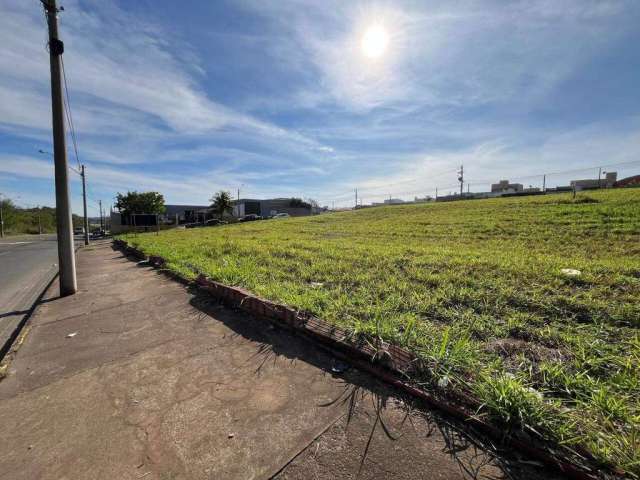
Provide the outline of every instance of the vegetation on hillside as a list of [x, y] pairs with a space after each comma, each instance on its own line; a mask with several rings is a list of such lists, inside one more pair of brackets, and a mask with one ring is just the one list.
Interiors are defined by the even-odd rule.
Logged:
[[[22, 208], [18, 206], [10, 199], [2, 199], [1, 202], [4, 225], [4, 231], [5, 235], [27, 234], [50, 233], [55, 233], [56, 229], [56, 225], [55, 208], [47, 207]], [[73, 215], [73, 222], [74, 226], [82, 226], [82, 221], [80, 217]]]
[[186, 276], [195, 277], [194, 267], [223, 283], [245, 287], [258, 295], [307, 311], [366, 338], [381, 338], [412, 350], [423, 360], [417, 381], [435, 388], [460, 388], [473, 393], [483, 405], [479, 413], [513, 429], [521, 429], [570, 447], [581, 445], [603, 462], [616, 465], [640, 477], [640, 189], [589, 192], [586, 196], [556, 195], [386, 207], [277, 221], [267, 221], [188, 231], [172, 231], [126, 238], [145, 252], [163, 256], [171, 268]]

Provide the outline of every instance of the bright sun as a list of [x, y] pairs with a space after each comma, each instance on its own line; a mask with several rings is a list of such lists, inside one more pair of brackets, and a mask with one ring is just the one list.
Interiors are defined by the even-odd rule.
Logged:
[[362, 38], [362, 50], [365, 55], [370, 58], [377, 58], [383, 55], [387, 48], [389, 41], [389, 37], [386, 30], [382, 27], [377, 25], [373, 25], [368, 28]]

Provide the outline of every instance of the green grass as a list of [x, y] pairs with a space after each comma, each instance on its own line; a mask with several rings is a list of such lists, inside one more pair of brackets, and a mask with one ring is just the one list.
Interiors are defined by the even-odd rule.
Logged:
[[[464, 387], [483, 403], [479, 413], [511, 427], [524, 429], [569, 446], [584, 445], [602, 462], [613, 464], [640, 476], [640, 189], [623, 189], [572, 195], [554, 195], [377, 208], [311, 217], [247, 223], [227, 226], [124, 237], [147, 253], [164, 256], [170, 268], [192, 278], [198, 270], [223, 283], [245, 287], [257, 295], [307, 311], [366, 338], [379, 338], [402, 345], [418, 354], [422, 360], [417, 381], [439, 388]], [[564, 268], [579, 269], [583, 274], [570, 278], [560, 271]]]

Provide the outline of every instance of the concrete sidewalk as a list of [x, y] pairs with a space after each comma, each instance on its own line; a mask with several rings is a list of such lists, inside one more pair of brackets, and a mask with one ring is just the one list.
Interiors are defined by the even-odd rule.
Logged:
[[220, 306], [146, 266], [131, 261], [104, 242], [81, 250], [78, 255], [79, 291], [74, 297], [57, 298], [57, 283], [51, 287], [29, 323], [24, 341], [12, 360], [7, 378], [0, 382], [0, 479], [218, 479], [289, 478], [425, 478], [499, 478], [511, 475], [517, 478], [558, 478], [523, 461], [496, 456], [458, 431], [455, 424], [433, 413], [409, 409], [410, 401], [398, 398], [391, 389], [352, 369], [341, 375], [332, 374], [333, 359], [310, 344], [268, 324]]

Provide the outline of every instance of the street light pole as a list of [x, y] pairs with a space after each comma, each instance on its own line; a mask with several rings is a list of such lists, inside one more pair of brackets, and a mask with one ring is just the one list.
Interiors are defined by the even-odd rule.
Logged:
[[598, 178], [598, 188], [602, 188], [601, 181], [602, 167], [599, 167]]
[[82, 188], [83, 192], [83, 208], [84, 218], [83, 222], [84, 230], [84, 241], [85, 245], [89, 245], [89, 235], [88, 228], [89, 230], [88, 220], [87, 207], [86, 192], [85, 169], [85, 165], [81, 165]]
[[4, 238], [4, 228], [3, 209], [3, 205], [2, 194], [0, 194], [0, 238]]
[[77, 286], [73, 231], [69, 192], [68, 167], [66, 149], [61, 71], [61, 56], [64, 50], [63, 42], [58, 37], [57, 13], [56, 0], [44, 0], [43, 4], [46, 12], [49, 34], [49, 43], [51, 82], [52, 114], [55, 174], [56, 200], [56, 217], [60, 288], [60, 296], [66, 296], [76, 293]]
[[101, 234], [104, 229], [103, 224], [102, 206], [102, 202], [103, 201], [99, 200], [99, 210], [100, 222], [100, 226]]

